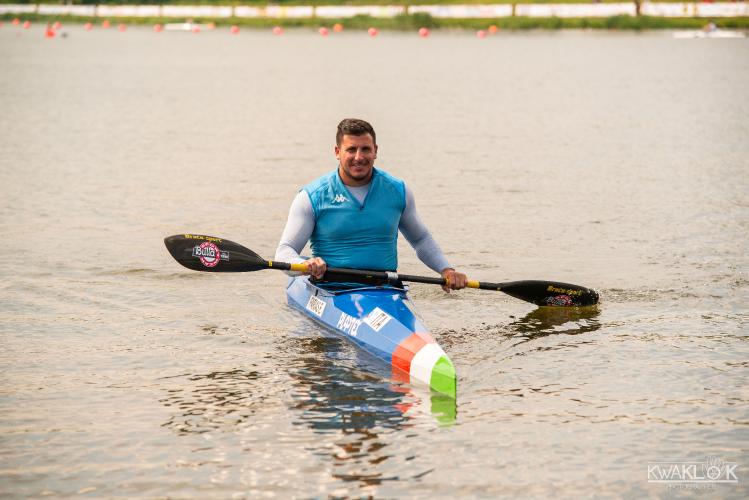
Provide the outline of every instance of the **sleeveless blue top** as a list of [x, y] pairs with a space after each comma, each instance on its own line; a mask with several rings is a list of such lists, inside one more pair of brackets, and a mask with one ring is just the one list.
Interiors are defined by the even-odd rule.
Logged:
[[397, 267], [397, 243], [399, 222], [405, 207], [405, 183], [381, 170], [373, 169], [373, 174], [368, 192], [363, 203], [359, 202], [349, 191], [340, 178], [337, 170], [322, 176], [304, 187], [310, 199], [315, 218], [315, 226], [310, 241], [313, 255], [324, 259], [329, 267], [396, 271]]

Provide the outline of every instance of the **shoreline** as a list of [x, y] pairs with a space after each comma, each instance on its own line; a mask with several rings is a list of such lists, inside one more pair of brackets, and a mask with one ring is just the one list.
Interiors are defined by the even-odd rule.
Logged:
[[504, 31], [547, 30], [625, 30], [634, 31], [684, 29], [702, 29], [710, 21], [719, 29], [738, 30], [749, 30], [749, 17], [700, 18], [690, 17], [615, 16], [605, 17], [512, 17], [490, 18], [436, 18], [426, 14], [403, 15], [387, 18], [360, 16], [341, 18], [237, 18], [193, 17], [189, 19], [182, 17], [114, 17], [110, 18], [30, 13], [24, 14], [6, 13], [0, 15], [0, 21], [11, 24], [16, 19], [21, 22], [54, 23], [82, 25], [89, 23], [98, 28], [108, 19], [112, 24], [139, 25], [149, 26], [189, 22], [201, 25], [213, 25], [217, 28], [234, 26], [248, 29], [299, 28], [315, 29], [337, 25], [347, 30], [366, 30], [370, 28], [385, 31], [415, 31], [425, 27], [431, 30], [485, 30], [492, 26]]

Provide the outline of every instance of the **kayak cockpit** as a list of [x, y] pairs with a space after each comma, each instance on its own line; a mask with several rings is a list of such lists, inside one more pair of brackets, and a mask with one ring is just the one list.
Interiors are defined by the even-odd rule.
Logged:
[[354, 282], [324, 281], [314, 281], [310, 280], [309, 284], [333, 295], [337, 295], [347, 293], [365, 291], [381, 291], [407, 293], [408, 287], [401, 283], [399, 286], [387, 284], [383, 285], [370, 285]]

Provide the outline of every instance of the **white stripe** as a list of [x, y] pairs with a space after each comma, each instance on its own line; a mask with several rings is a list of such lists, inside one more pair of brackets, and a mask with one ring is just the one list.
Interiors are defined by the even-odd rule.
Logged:
[[445, 353], [439, 345], [435, 343], [429, 343], [419, 350], [411, 361], [410, 370], [410, 376], [412, 380], [417, 380], [430, 386], [432, 370], [434, 366], [440, 357], [445, 356]]

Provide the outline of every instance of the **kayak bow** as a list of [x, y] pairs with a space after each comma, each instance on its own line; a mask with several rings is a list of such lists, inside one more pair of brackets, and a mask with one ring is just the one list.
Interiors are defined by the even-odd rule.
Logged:
[[288, 303], [321, 325], [350, 341], [391, 366], [393, 379], [412, 384], [425, 384], [435, 391], [455, 397], [457, 384], [454, 364], [430, 334], [425, 326], [416, 316], [405, 289], [394, 286], [371, 286], [355, 283], [311, 282], [308, 276], [299, 276], [290, 279], [287, 289]]

